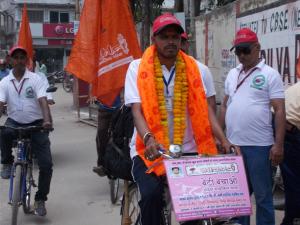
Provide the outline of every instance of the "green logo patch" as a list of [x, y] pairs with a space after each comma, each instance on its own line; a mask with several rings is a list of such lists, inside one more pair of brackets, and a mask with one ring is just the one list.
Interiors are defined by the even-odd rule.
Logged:
[[257, 75], [253, 78], [252, 83], [250, 86], [250, 87], [255, 88], [259, 90], [262, 90], [262, 88], [266, 81], [266, 79], [264, 75], [260, 74], [261, 75]]
[[26, 98], [34, 98], [34, 92], [32, 87], [27, 87], [25, 91], [26, 94]]

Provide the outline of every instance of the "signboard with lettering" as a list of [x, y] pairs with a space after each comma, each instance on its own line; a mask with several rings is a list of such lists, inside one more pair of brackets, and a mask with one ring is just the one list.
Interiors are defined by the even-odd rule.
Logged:
[[300, 71], [297, 72], [296, 66], [298, 62], [300, 50], [300, 2], [298, 1], [292, 3], [286, 4], [249, 15], [237, 18], [237, 30], [244, 27], [248, 27], [257, 33], [262, 48], [261, 55], [266, 59], [266, 63], [275, 69], [278, 70], [282, 77], [285, 84], [292, 84], [297, 82], [297, 75], [299, 76]]
[[74, 27], [73, 23], [59, 24], [54, 24], [50, 23], [52, 24], [43, 24], [43, 37], [50, 38], [54, 38], [69, 39], [73, 39], [74, 37]]
[[243, 161], [241, 156], [224, 156], [220, 157], [185, 158], [173, 160], [164, 160], [167, 173], [168, 182], [175, 214], [177, 221], [184, 221], [208, 218], [223, 217], [228, 217], [244, 215], [250, 215], [252, 211]]
[[63, 45], [68, 46], [72, 46], [73, 44], [73, 39], [49, 39], [48, 41], [48, 45], [59, 45], [59, 46]]

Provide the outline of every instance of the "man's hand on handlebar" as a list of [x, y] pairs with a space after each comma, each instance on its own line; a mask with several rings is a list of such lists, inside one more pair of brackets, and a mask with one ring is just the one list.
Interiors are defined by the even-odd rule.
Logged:
[[147, 141], [146, 145], [146, 149], [144, 155], [147, 160], [152, 161], [153, 161], [161, 156], [161, 154], [159, 152], [160, 147], [159, 143], [156, 142], [155, 138], [151, 136]]
[[239, 146], [234, 145], [231, 143], [230, 143], [227, 139], [221, 143], [222, 153], [225, 154], [235, 153], [237, 155], [241, 155], [241, 152]]

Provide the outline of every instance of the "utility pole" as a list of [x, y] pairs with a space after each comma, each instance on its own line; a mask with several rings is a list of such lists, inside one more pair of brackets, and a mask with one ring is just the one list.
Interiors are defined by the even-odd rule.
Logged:
[[196, 56], [196, 38], [195, 21], [196, 7], [197, 3], [196, 2], [200, 0], [191, 0], [190, 3], [190, 10], [189, 8], [190, 16], [189, 14], [190, 20], [190, 26], [189, 31], [192, 35], [192, 37], [190, 39], [190, 45], [191, 55]]
[[76, 0], [75, 5], [75, 20], [79, 21], [80, 17], [80, 5], [79, 0]]
[[[80, 117], [80, 110], [79, 97], [80, 99], [79, 92], [79, 82], [78, 78], [74, 76], [73, 79], [73, 105], [76, 106], [77, 110], [77, 115], [79, 119]], [[76, 0], [75, 3], [75, 20], [78, 21], [79, 21], [80, 17], [80, 9], [79, 0]]]

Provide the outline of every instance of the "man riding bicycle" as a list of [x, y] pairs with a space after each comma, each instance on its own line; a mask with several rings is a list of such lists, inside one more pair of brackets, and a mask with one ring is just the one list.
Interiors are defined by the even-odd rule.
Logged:
[[[28, 60], [28, 54], [26, 49], [20, 46], [14, 46], [10, 52], [10, 56], [12, 59], [13, 67], [8, 76], [2, 79], [0, 83], [0, 118], [2, 115], [2, 110], [5, 104], [7, 104], [7, 109], [8, 117], [5, 123], [6, 126], [15, 127], [38, 126], [43, 126], [46, 130], [52, 128], [52, 124], [50, 110], [47, 102], [46, 91], [47, 88], [45, 84], [37, 74], [29, 71], [26, 67]], [[50, 148], [50, 141], [48, 136], [48, 132], [34, 132], [32, 135], [32, 146], [33, 152], [37, 158], [39, 169], [39, 177], [38, 190], [35, 196], [35, 203], [34, 205], [36, 214], [42, 216], [46, 215], [45, 202], [50, 189], [50, 185], [52, 174], [52, 160]], [[1, 131], [1, 162], [2, 166], [1, 177], [6, 180], [10, 177], [14, 158], [12, 154], [12, 150], [13, 140], [17, 138], [16, 133], [11, 129], [7, 128]]]
[[[211, 155], [216, 155], [217, 151], [212, 131], [221, 143], [223, 148], [229, 151], [231, 145], [225, 137], [216, 119], [214, 112], [207, 102], [200, 69], [195, 60], [180, 50], [181, 36], [183, 29], [179, 21], [172, 14], [164, 14], [155, 19], [153, 26], [153, 45], [146, 49], [141, 59], [135, 60], [129, 66], [126, 77], [125, 86], [125, 104], [130, 105], [132, 109], [136, 131], [132, 139], [131, 152], [133, 159], [132, 173], [141, 194], [141, 199], [139, 203], [141, 211], [141, 224], [146, 225], [159, 225], [161, 212], [163, 207], [163, 177], [165, 170], [162, 163], [152, 167], [154, 163], [162, 160], [158, 151], [161, 148], [168, 151], [170, 146], [177, 149], [184, 153], [195, 153]], [[193, 225], [193, 221], [185, 223]], [[150, 172], [145, 171], [151, 166]]]

